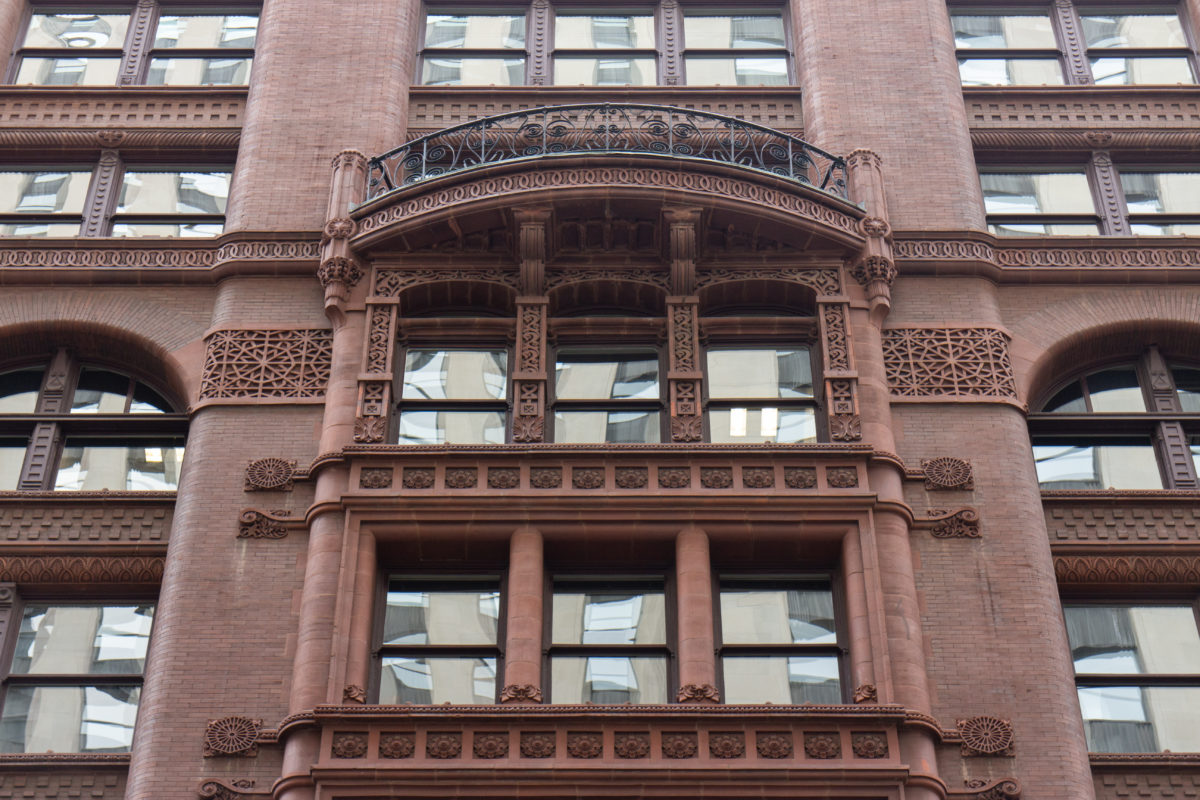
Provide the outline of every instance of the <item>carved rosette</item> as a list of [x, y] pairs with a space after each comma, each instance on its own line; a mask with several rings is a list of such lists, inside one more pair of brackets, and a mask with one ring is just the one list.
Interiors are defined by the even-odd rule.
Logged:
[[760, 758], [780, 759], [792, 757], [793, 752], [793, 742], [791, 733], [758, 733], [756, 737], [756, 749]]
[[555, 734], [551, 732], [521, 732], [520, 737], [520, 752], [522, 757], [529, 758], [551, 758], [555, 756], [556, 750], [556, 741]]
[[245, 491], [291, 491], [293, 487], [293, 482], [296, 469], [296, 461], [277, 458], [264, 458], [251, 462], [247, 467], [245, 477]]
[[603, 754], [603, 736], [599, 733], [567, 733], [567, 755], [572, 758], [589, 759], [600, 758]]
[[334, 732], [331, 747], [331, 757], [338, 759], [354, 759], [366, 757], [368, 748], [368, 735], [364, 732]]
[[841, 744], [839, 735], [835, 732], [827, 733], [806, 733], [804, 737], [804, 745], [805, 753], [809, 758], [818, 759], [835, 759], [841, 757]]
[[1014, 733], [1012, 722], [993, 716], [983, 715], [955, 721], [962, 743], [961, 752], [963, 756], [1013, 756]]
[[650, 739], [647, 733], [617, 733], [614, 737], [614, 753], [618, 759], [640, 759], [648, 757], [650, 752]]
[[696, 733], [663, 733], [661, 743], [663, 757], [670, 759], [684, 759], [697, 757], [698, 749], [698, 738]]
[[866, 732], [864, 733], [852, 733], [851, 742], [852, 751], [856, 757], [867, 759], [880, 759], [889, 757], [889, 750], [886, 733]]
[[509, 752], [509, 738], [507, 733], [482, 733], [476, 732], [473, 739], [473, 753], [476, 758], [485, 759], [494, 759], [507, 757]]
[[742, 732], [719, 733], [710, 733], [708, 738], [710, 755], [715, 758], [722, 759], [733, 759], [745, 757], [746, 749], [745, 736]]
[[379, 750], [379, 756], [383, 759], [400, 759], [413, 757], [416, 747], [415, 736], [410, 733], [384, 733], [380, 735]]
[[233, 716], [209, 721], [206, 727], [203, 743], [203, 757], [208, 758], [223, 756], [255, 757], [258, 753], [257, 739], [262, 726], [262, 720], [238, 716]]
[[459, 758], [462, 753], [462, 733], [429, 733], [426, 738], [426, 754], [428, 758], [443, 759]]
[[720, 703], [720, 696], [718, 690], [712, 684], [686, 684], [681, 686], [677, 694], [677, 703]]
[[511, 703], [541, 703], [543, 699], [542, 691], [538, 688], [532, 685], [522, 685], [510, 684], [503, 687], [500, 696], [500, 701], [502, 704]]
[[380, 489], [391, 488], [393, 481], [393, 470], [390, 468], [364, 468], [360, 474], [359, 487], [367, 489]]
[[926, 489], [931, 491], [940, 490], [974, 490], [974, 475], [972, 466], [968, 461], [954, 457], [938, 457], [921, 461], [921, 468], [924, 473]]

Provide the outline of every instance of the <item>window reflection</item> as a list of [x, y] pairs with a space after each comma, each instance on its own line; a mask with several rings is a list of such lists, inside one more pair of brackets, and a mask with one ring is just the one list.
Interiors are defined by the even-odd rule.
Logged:
[[496, 658], [491, 658], [385, 657], [383, 661], [379, 700], [380, 704], [443, 704], [490, 704], [496, 701]]
[[507, 352], [503, 350], [471, 350], [453, 351], [421, 349], [410, 349], [406, 352], [402, 399], [440, 400], [444, 399], [471, 400], [504, 399], [507, 393]]
[[1163, 484], [1153, 447], [1148, 439], [1113, 440], [1093, 439], [1074, 442], [1057, 437], [1053, 439], [1035, 437], [1033, 449], [1039, 486], [1045, 490], [1148, 489], [1163, 489]]
[[55, 490], [171, 491], [177, 488], [185, 449], [178, 439], [135, 445], [120, 445], [91, 440], [68, 439], [62, 450], [54, 486]]

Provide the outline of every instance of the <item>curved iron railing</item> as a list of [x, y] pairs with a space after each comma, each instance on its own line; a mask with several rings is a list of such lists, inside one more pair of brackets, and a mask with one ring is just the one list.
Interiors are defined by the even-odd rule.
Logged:
[[479, 119], [419, 138], [369, 160], [369, 199], [440, 176], [487, 164], [559, 154], [639, 153], [724, 163], [770, 173], [847, 198], [845, 161], [790, 135], [740, 119], [677, 107], [606, 103], [543, 107]]

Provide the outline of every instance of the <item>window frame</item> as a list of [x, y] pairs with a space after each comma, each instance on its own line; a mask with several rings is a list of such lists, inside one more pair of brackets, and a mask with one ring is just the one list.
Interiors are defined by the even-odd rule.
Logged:
[[[712, 578], [714, 654], [718, 688], [721, 698], [727, 698], [723, 661], [726, 656], [785, 656], [807, 654], [835, 656], [837, 663], [841, 704], [846, 704], [852, 681], [850, 670], [849, 630], [845, 612], [845, 589], [840, 568], [791, 574], [783, 574], [773, 571], [735, 569], [723, 570], [713, 567]], [[832, 644], [759, 644], [725, 643], [722, 614], [722, 589], [731, 585], [760, 586], [771, 588], [790, 588], [807, 583], [812, 584], [821, 583], [828, 586], [832, 597], [836, 641]]]
[[[148, 660], [154, 639], [154, 630], [158, 623], [158, 594], [146, 591], [122, 592], [104, 592], [85, 598], [74, 595], [64, 599], [61, 591], [47, 594], [35, 593], [31, 596], [18, 592], [14, 592], [12, 605], [0, 611], [8, 620], [8, 630], [0, 657], [0, 712], [4, 707], [10, 688], [22, 686], [45, 687], [80, 687], [104, 685], [128, 686], [135, 685], [140, 689], [144, 684], [145, 668], [137, 673], [14, 673], [12, 669], [26, 606], [33, 604], [61, 607], [101, 607], [131, 605], [149, 605], [154, 609], [143, 662]], [[53, 751], [22, 751], [35, 757]], [[140, 718], [141, 703], [139, 696], [138, 717], [133, 725], [135, 732]], [[83, 750], [80, 754], [113, 752]]]
[[[797, 85], [794, 36], [790, 6], [780, 0], [758, 0], [751, 6], [730, 11], [729, 5], [705, 0], [683, 4], [671, 10], [659, 0], [611, 0], [599, 7], [589, 0], [557, 0], [546, 9], [544, 18], [537, 18], [539, 11], [530, 2], [493, 4], [483, 0], [472, 0], [451, 4], [451, 0], [425, 3], [417, 40], [418, 58], [414, 75], [414, 85], [431, 86], [423, 81], [425, 57], [451, 57], [457, 55], [491, 58], [512, 57], [519, 53], [525, 62], [524, 86], [551, 86], [578, 87], [578, 84], [558, 84], [554, 77], [555, 57], [611, 56], [619, 58], [655, 58], [655, 80], [641, 85], [648, 87], [676, 86], [717, 87], [735, 90], [770, 84], [692, 84], [687, 81], [685, 61], [688, 57], [714, 57], [738, 55], [748, 57], [782, 56], [786, 65], [786, 86]], [[522, 13], [526, 19], [525, 47], [522, 51], [515, 48], [425, 48], [426, 26], [423, 21], [430, 15], [505, 15]], [[747, 16], [776, 14], [780, 17], [784, 35], [784, 47], [775, 49], [688, 48], [683, 30], [685, 16]], [[654, 19], [655, 48], [556, 48], [555, 43], [555, 18], [559, 16], [601, 16], [648, 15]], [[664, 34], [667, 14], [674, 14], [675, 40], [670, 40]], [[453, 84], [456, 89], [471, 86], [482, 88], [487, 85]], [[540, 28], [546, 32], [541, 40], [534, 33]]]
[[[45, 0], [31, 0], [26, 5], [19, 20], [18, 35], [11, 54], [5, 80], [6, 85], [45, 86], [52, 84], [16, 84], [21, 62], [25, 57], [45, 57], [50, 54], [93, 52], [99, 53], [96, 57], [116, 57], [119, 61], [115, 86], [152, 85], [167, 88], [174, 86], [205, 86], [232, 89], [246, 88], [249, 84], [146, 84], [151, 61], [159, 53], [174, 53], [179, 57], [215, 57], [222, 55], [233, 58], [254, 58], [255, 48], [154, 48], [160, 18], [164, 11], [197, 16], [255, 16], [261, 20], [262, 8], [261, 3], [218, 2], [214, 0], [151, 0], [148, 4], [111, 2], [82, 3]], [[33, 16], [37, 14], [128, 12], [129, 20], [125, 38], [120, 48], [26, 48], [23, 43]], [[135, 47], [139, 27], [146, 32], [142, 48]], [[107, 86], [111, 84], [68, 84], [68, 86]]]
[[[473, 343], [455, 340], [448, 343], [415, 338], [398, 342], [393, 397], [392, 422], [395, 431], [386, 440], [395, 440], [399, 446], [443, 446], [436, 445], [399, 442], [401, 413], [408, 411], [500, 411], [504, 418], [504, 444], [511, 443], [514, 400], [514, 368], [515, 348], [510, 342], [496, 342], [488, 337]], [[505, 398], [494, 400], [404, 399], [403, 394], [406, 373], [407, 354], [412, 350], [435, 350], [441, 352], [463, 352], [502, 351], [506, 352], [505, 387]], [[478, 446], [488, 446], [484, 443], [473, 443]], [[451, 442], [458, 445], [472, 443]]]
[[1097, 236], [1106, 234], [1106, 221], [1102, 207], [1097, 201], [1099, 179], [1090, 159], [1076, 167], [1060, 163], [1052, 165], [1048, 164], [1024, 163], [1007, 166], [979, 163], [978, 171], [982, 193], [982, 176], [986, 174], [1001, 175], [1010, 174], [1023, 175], [1070, 174], [1083, 174], [1087, 180], [1093, 213], [989, 213], [986, 209], [986, 196], [984, 200], [985, 218], [989, 233], [998, 238], [1012, 238], [1008, 235], [991, 231], [994, 225], [1074, 225], [1093, 224], [1097, 233], [1081, 234], [1028, 233], [1024, 235], [1039, 237], [1070, 235]]
[[[545, 571], [543, 597], [543, 652], [542, 681], [546, 704], [554, 703], [553, 662], [556, 657], [573, 657], [586, 659], [590, 657], [660, 657], [664, 659], [666, 680], [664, 704], [673, 703], [679, 685], [677, 640], [678, 636], [677, 601], [673, 570], [635, 570], [627, 572], [617, 569], [606, 572], [570, 570], [559, 570], [547, 567]], [[578, 587], [594, 586], [611, 591], [655, 586], [662, 589], [664, 608], [664, 644], [558, 644], [554, 643], [554, 598], [558, 585]], [[654, 701], [629, 704], [637, 706], [662, 704]]]
[[[493, 703], [498, 705], [504, 684], [504, 655], [507, 631], [508, 569], [494, 570], [467, 568], [453, 572], [439, 571], [417, 574], [396, 570], [380, 569], [377, 583], [376, 613], [373, 626], [370, 676], [372, 700], [378, 704], [382, 686], [383, 661], [390, 656], [419, 658], [432, 657], [467, 659], [494, 657], [496, 666]], [[490, 581], [494, 583], [498, 597], [497, 635], [495, 645], [474, 644], [458, 645], [390, 645], [382, 643], [385, 630], [389, 584], [392, 579], [408, 581], [426, 591], [451, 591], [468, 587], [478, 587]]]
[[[1053, 51], [1042, 48], [956, 48], [956, 59], [960, 62], [968, 58], [1015, 60], [1026, 58], [1054, 58], [1058, 60], [1063, 79], [1062, 86], [1099, 85], [1152, 86], [1156, 84], [1097, 84], [1091, 59], [1103, 57], [1186, 57], [1192, 76], [1192, 82], [1182, 86], [1200, 85], [1200, 45], [1186, 3], [1169, 1], [1142, 6], [1128, 0], [1069, 0], [1059, 3], [1024, 2], [1013, 5], [1000, 4], [992, 0], [953, 0], [949, 5], [949, 15], [1005, 16], [1038, 15], [1047, 11], [1058, 47]], [[1186, 40], [1184, 47], [1116, 48], [1089, 48], [1084, 38], [1082, 18], [1087, 12], [1106, 11], [1116, 14], [1176, 14]], [[1000, 88], [1023, 89], [1027, 84], [1002, 84]], [[965, 90], [981, 87], [964, 85]]]
[[[818, 343], [793, 337], [764, 338], [760, 337], [741, 339], [720, 337], [702, 347], [701, 371], [703, 424], [705, 441], [712, 443], [710, 409], [741, 407], [812, 408], [814, 415], [814, 443], [829, 441], [827, 412], [822, 394], [823, 381], [822, 366]], [[713, 351], [728, 350], [780, 350], [789, 348], [802, 349], [808, 352], [810, 375], [813, 387], [813, 398], [809, 400], [798, 398], [710, 398], [712, 383], [709, 372], [708, 354]], [[704, 323], [713, 318], [702, 318], [705, 328], [711, 327]], [[746, 444], [758, 444], [757, 440], [751, 442], [748, 435]]]
[[[1193, 592], [1179, 594], [1157, 595], [1150, 597], [1120, 593], [1113, 597], [1099, 598], [1092, 593], [1064, 592], [1061, 603], [1063, 614], [1063, 630], [1066, 635], [1066, 607], [1136, 608], [1141, 607], [1167, 607], [1191, 609], [1198, 636], [1200, 636], [1200, 597]], [[1200, 689], [1200, 664], [1194, 673], [1075, 673], [1075, 683], [1077, 690], [1082, 687], [1134, 687], [1138, 688], [1179, 687]], [[1072, 654], [1072, 645], [1068, 637], [1064, 635], [1069, 657], [1074, 665]], [[1089, 751], [1093, 754], [1111, 755], [1111, 751]], [[1087, 720], [1081, 716], [1081, 723], [1086, 724]], [[1200, 709], [1196, 715], [1200, 719]], [[1163, 751], [1151, 751], [1152, 754]]]
[[[97, 368], [130, 378], [131, 385], [144, 384], [173, 407], [179, 407], [168, 392], [128, 371], [95, 362], [82, 360], [65, 350], [49, 360], [16, 362], [5, 366], [3, 373], [41, 367], [43, 372], [34, 412], [21, 414], [0, 414], [0, 440], [25, 440], [25, 452], [16, 487], [10, 491], [58, 491], [66, 493], [91, 490], [55, 489], [64, 449], [72, 439], [110, 440], [116, 445], [128, 446], [143, 442], [152, 447], [153, 441], [178, 440], [179, 446], [186, 447], [189, 415], [182, 412], [103, 414], [99, 413], [71, 413], [70, 406], [81, 370], [86, 367]], [[46, 391], [47, 378], [61, 365], [66, 376], [59, 411], [40, 411]], [[35, 441], [47, 440], [51, 443], [44, 464], [40, 466], [35, 459]], [[109, 491], [138, 491], [123, 489], [113, 489]]]
[[[658, 415], [659, 440], [647, 444], [662, 444], [669, 441], [670, 422], [668, 405], [665, 398], [668, 389], [667, 372], [667, 355], [664, 348], [656, 344], [637, 344], [636, 339], [606, 344], [581, 344], [561, 343], [549, 348], [548, 366], [552, 365], [553, 369], [548, 371], [547, 384], [546, 443], [588, 446], [588, 443], [573, 443], [559, 442], [556, 437], [556, 417], [559, 410], [608, 412], [617, 411], [650, 411]], [[604, 399], [559, 399], [557, 395], [557, 367], [560, 355], [564, 350], [569, 354], [594, 355], [598, 357], [609, 356], [614, 360], [639, 354], [652, 355], [657, 364], [658, 397], [656, 401], [638, 398]], [[611, 442], [593, 444], [621, 444]]]

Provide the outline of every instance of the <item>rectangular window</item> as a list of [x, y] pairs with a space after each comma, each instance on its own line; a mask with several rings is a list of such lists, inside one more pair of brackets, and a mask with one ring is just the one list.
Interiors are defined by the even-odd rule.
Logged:
[[1120, 177], [1128, 212], [1131, 232], [1136, 235], [1200, 235], [1200, 172], [1146, 172], [1121, 170]]
[[[951, 14], [963, 86], [1095, 84], [1100, 85], [1144, 84], [1195, 84], [1195, 55], [1187, 43], [1180, 17], [1171, 4], [1134, 11], [1093, 6], [1082, 0], [1072, 3], [1058, 3], [1050, 14], [1043, 5], [1005, 8], [1003, 14], [963, 7]], [[1074, 74], [1064, 70], [1064, 64], [1087, 62], [1087, 71]], [[1082, 38], [1072, 31], [1082, 31]]]
[[1089, 751], [1123, 753], [1200, 752], [1200, 642], [1195, 607], [1188, 605], [1100, 605], [1065, 604], [1064, 613]]
[[1031, 171], [981, 172], [980, 177], [989, 229], [994, 234], [1002, 236], [1059, 235], [1099, 235], [1100, 228], [1087, 174], [1083, 170], [1073, 171], [1035, 172]]
[[507, 350], [455, 350], [420, 348], [410, 348], [406, 351], [400, 403], [398, 444], [503, 444], [506, 439], [508, 401]]
[[728, 576], [722, 578], [720, 586], [720, 640], [719, 659], [723, 677], [725, 702], [732, 704], [839, 704], [843, 702], [840, 671], [840, 652], [831, 584], [827, 578], [803, 578], [787, 579]]
[[816, 401], [813, 387], [810, 350], [805, 347], [786, 348], [714, 348], [707, 351], [707, 412], [710, 441], [715, 443], [816, 442]]
[[684, 13], [684, 61], [687, 85], [723, 85], [744, 86], [763, 85], [780, 86], [789, 84], [787, 47], [782, 13], [749, 13], [735, 16], [714, 14]]
[[520, 85], [526, 83], [526, 17], [524, 13], [463, 15], [431, 12], [426, 17], [422, 56], [421, 81], [423, 85], [447, 86], [452, 85]]
[[52, 169], [10, 169], [0, 172], [0, 236], [69, 237], [78, 235], [92, 171], [64, 168]]
[[124, 172], [113, 218], [112, 235], [118, 237], [166, 236], [191, 238], [217, 236], [223, 232], [231, 173], [223, 171], [196, 171], [154, 170], [127, 167]]
[[1036, 470], [1040, 488], [1046, 490], [1161, 489], [1164, 485], [1153, 445], [1149, 437], [1057, 436], [1034, 436], [1032, 440]]
[[560, 85], [653, 85], [657, 83], [654, 17], [647, 15], [560, 15], [555, 19], [554, 83]]
[[[136, 76], [132, 82], [154, 85], [247, 85], [255, 46], [258, 17], [257, 8], [214, 14], [198, 12], [183, 13], [156, 5], [67, 11], [35, 9], [16, 58], [13, 79], [16, 84], [58, 85], [115, 85], [120, 74]], [[126, 50], [130, 27], [156, 31], [149, 50], [143, 52]]]
[[563, 704], [591, 702], [599, 704], [644, 703], [664, 703], [668, 701], [670, 652], [668, 645], [666, 595], [662, 579], [654, 577], [609, 578], [559, 577], [554, 580], [550, 623], [549, 674], [553, 702]]
[[656, 351], [614, 353], [610, 351], [560, 350], [557, 357], [555, 374], [554, 441], [562, 443], [648, 443], [661, 441], [662, 418], [658, 355]]
[[0, 753], [104, 753], [127, 752], [131, 744], [154, 609], [153, 605], [92, 605], [39, 602], [24, 605], [17, 641], [5, 683], [3, 708], [0, 714]]
[[476, 577], [416, 578], [393, 576], [388, 579], [382, 625], [380, 656], [381, 677], [378, 702], [382, 704], [488, 704], [496, 702], [501, 611], [500, 581], [497, 576]]
[[184, 454], [184, 440], [178, 437], [132, 442], [125, 438], [118, 443], [110, 439], [68, 437], [62, 449], [54, 486], [54, 490], [111, 491], [174, 491], [177, 487]]

